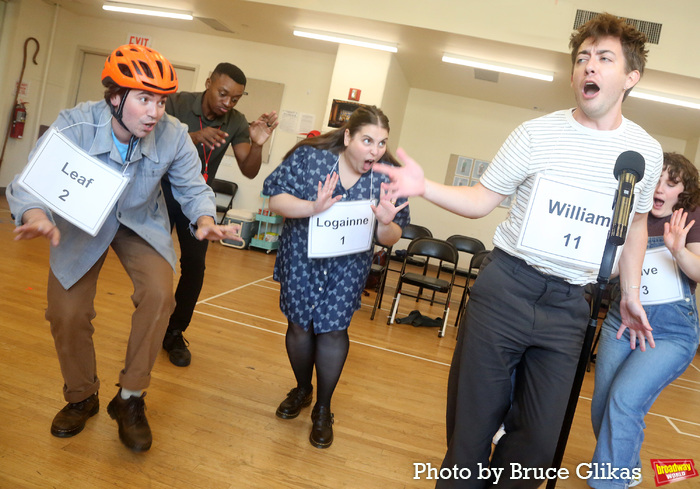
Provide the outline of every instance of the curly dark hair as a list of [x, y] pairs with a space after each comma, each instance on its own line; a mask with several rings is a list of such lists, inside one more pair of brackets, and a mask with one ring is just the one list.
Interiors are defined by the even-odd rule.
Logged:
[[[571, 36], [569, 46], [571, 48], [572, 70], [575, 65], [580, 46], [589, 38], [596, 40], [610, 36], [620, 40], [625, 58], [626, 73], [639, 70], [640, 78], [643, 75], [648, 51], [645, 47], [647, 39], [645, 34], [638, 30], [624, 19], [608, 13], [602, 13], [581, 26]], [[625, 92], [625, 98], [631, 89]]]
[[693, 212], [700, 203], [700, 178], [698, 170], [689, 160], [682, 155], [672, 152], [664, 152], [663, 170], [668, 171], [668, 178], [675, 183], [681, 183], [685, 189], [679, 194], [678, 201], [674, 206], [673, 210], [683, 209], [689, 212]]
[[[285, 160], [291, 156], [298, 147], [307, 145], [318, 149], [327, 150], [335, 154], [338, 154], [345, 150], [344, 139], [345, 131], [348, 130], [351, 137], [361, 130], [364, 125], [376, 125], [387, 130], [388, 133], [390, 130], [388, 117], [380, 109], [375, 106], [360, 106], [354, 111], [346, 122], [339, 128], [312, 138], [307, 138], [300, 141], [291, 148], [284, 157]], [[389, 163], [396, 166], [400, 166], [398, 160], [392, 155], [387, 147], [385, 152], [380, 161]]]

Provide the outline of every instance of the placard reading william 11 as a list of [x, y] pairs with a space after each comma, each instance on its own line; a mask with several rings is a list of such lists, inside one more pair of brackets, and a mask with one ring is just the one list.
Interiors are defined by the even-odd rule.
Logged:
[[373, 202], [368, 200], [361, 201], [347, 201], [337, 202], [324, 212], [309, 218], [308, 251], [308, 258], [321, 258], [346, 255], [368, 251], [372, 245], [375, 217], [370, 206]]
[[107, 216], [128, 182], [127, 178], [89, 155], [53, 128], [51, 128], [18, 180], [21, 185], [38, 198], [53, 211], [84, 231], [94, 236], [98, 233]]
[[583, 186], [575, 181], [540, 175], [536, 177], [518, 242], [519, 249], [570, 265], [586, 269], [599, 270], [613, 214], [613, 204], [615, 189], [602, 189]]

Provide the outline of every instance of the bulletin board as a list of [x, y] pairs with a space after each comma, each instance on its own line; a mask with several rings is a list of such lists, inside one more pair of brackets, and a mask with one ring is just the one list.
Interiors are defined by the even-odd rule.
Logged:
[[[239, 101], [235, 108], [240, 112], [244, 114], [249, 122], [256, 120], [261, 114], [270, 112], [274, 110], [279, 114], [285, 85], [280, 83], [248, 78], [246, 86], [246, 91], [248, 95], [243, 96]], [[262, 163], [268, 163], [269, 159], [272, 142], [274, 138], [276, 130], [263, 146], [262, 157]], [[225, 154], [233, 157], [233, 151], [230, 145]]]

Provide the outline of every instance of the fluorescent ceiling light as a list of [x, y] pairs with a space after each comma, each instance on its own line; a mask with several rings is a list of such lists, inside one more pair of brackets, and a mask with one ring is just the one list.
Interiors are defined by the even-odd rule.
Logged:
[[552, 82], [554, 73], [537, 69], [522, 67], [491, 61], [481, 60], [452, 54], [444, 53], [442, 61], [481, 69], [500, 72], [510, 74], [527, 77]]
[[398, 49], [396, 44], [390, 43], [364, 38], [327, 32], [318, 31], [306, 29], [295, 29], [292, 33], [296, 36], [320, 40], [352, 45], [396, 53]]
[[192, 12], [180, 10], [165, 8], [148, 6], [133, 4], [106, 1], [103, 5], [103, 9], [109, 11], [146, 15], [179, 19], [186, 20], [193, 20]]
[[700, 110], [700, 100], [674, 95], [670, 95], [659, 92], [655, 92], [638, 88], [634, 88], [629, 94], [629, 96], [647, 100], [669, 104], [694, 109]]

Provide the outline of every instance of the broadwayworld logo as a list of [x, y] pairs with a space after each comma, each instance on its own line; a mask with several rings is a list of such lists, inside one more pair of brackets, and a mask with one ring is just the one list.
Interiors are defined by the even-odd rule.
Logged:
[[651, 463], [655, 476], [655, 482], [657, 487], [663, 485], [699, 476], [692, 459], [651, 459]]

